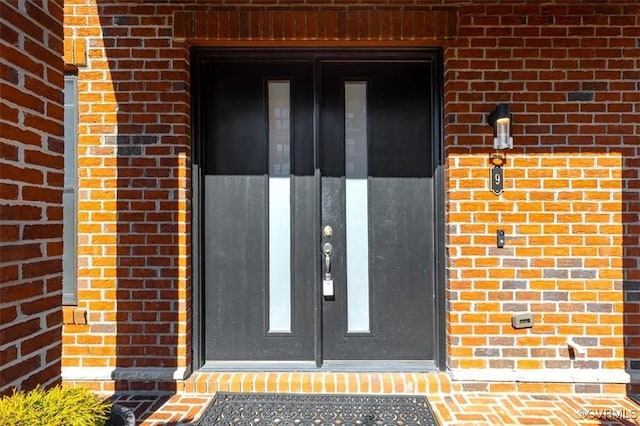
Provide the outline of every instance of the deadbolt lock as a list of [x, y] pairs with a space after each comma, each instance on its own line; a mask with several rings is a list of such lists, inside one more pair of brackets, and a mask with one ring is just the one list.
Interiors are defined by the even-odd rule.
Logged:
[[323, 235], [327, 238], [331, 238], [333, 234], [333, 231], [331, 226], [327, 225], [323, 227]]

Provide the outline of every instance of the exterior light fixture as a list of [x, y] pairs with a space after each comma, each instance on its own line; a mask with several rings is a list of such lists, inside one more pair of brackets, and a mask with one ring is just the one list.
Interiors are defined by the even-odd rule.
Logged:
[[489, 114], [489, 123], [493, 128], [493, 134], [494, 136], [493, 141], [494, 149], [496, 150], [513, 149], [512, 122], [512, 115], [510, 111], [510, 105], [502, 103], [498, 105], [494, 111]]
[[[504, 186], [504, 176], [502, 167], [506, 160], [506, 155], [501, 154], [499, 151], [513, 148], [512, 123], [513, 122], [509, 104], [502, 103], [497, 105], [496, 109], [489, 114], [488, 121], [493, 128], [493, 146], [496, 153], [490, 156], [492, 166], [490, 171], [491, 187], [491, 192], [495, 195], [499, 195], [503, 192]], [[504, 243], [500, 244], [500, 238], [497, 247], [502, 247]]]

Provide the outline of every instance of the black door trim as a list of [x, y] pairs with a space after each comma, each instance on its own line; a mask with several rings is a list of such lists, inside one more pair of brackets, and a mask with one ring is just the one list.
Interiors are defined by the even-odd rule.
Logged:
[[[275, 368], [281, 371], [301, 369], [299, 363], [223, 363], [206, 363], [204, 357], [203, 314], [204, 316], [202, 239], [203, 184], [202, 153], [205, 123], [201, 115], [200, 80], [202, 76], [203, 64], [210, 60], [223, 58], [253, 60], [260, 59], [293, 61], [298, 60], [305, 61], [314, 60], [317, 69], [318, 60], [370, 60], [390, 61], [411, 59], [429, 61], [433, 67], [431, 87], [434, 100], [432, 120], [433, 159], [435, 204], [434, 213], [434, 258], [435, 326], [436, 344], [434, 362], [385, 364], [366, 363], [326, 365], [320, 368], [322, 350], [320, 341], [316, 342], [315, 371], [419, 371], [446, 370], [446, 342], [445, 254], [445, 203], [443, 95], [443, 58], [441, 48], [315, 48], [311, 49], [297, 48], [216, 48], [192, 47], [190, 52], [191, 62], [192, 174], [192, 219], [191, 224], [192, 254], [192, 371], [217, 369], [268, 371]], [[317, 115], [314, 120], [314, 131], [317, 136]], [[316, 304], [316, 316], [322, 315]], [[319, 295], [319, 281], [316, 286]], [[318, 281], [319, 274], [315, 274]]]
[[267, 361], [263, 362], [257, 361], [252, 362], [230, 361], [207, 361], [199, 369], [200, 372], [235, 372], [239, 371], [262, 372], [281, 372], [285, 371], [306, 372], [395, 372], [399, 373], [416, 372], [430, 372], [438, 370], [435, 362], [431, 361], [392, 361], [388, 362], [372, 361], [325, 361], [318, 367], [315, 362], [296, 362], [292, 361], [282, 362]]

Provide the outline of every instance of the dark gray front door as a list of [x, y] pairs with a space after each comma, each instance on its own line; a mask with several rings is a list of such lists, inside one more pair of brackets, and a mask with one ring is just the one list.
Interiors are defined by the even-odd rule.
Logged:
[[[436, 316], [434, 312], [434, 223], [432, 114], [434, 109], [432, 61], [410, 58], [365, 58], [349, 59], [312, 54], [289, 57], [271, 54], [267, 56], [214, 56], [203, 64], [200, 79], [203, 128], [203, 274], [204, 358], [208, 361], [316, 361], [317, 365], [330, 360], [433, 360], [436, 355]], [[328, 244], [332, 247], [328, 261], [324, 252]]]
[[322, 174], [322, 226], [333, 226], [334, 235], [322, 241], [333, 245], [332, 272], [336, 289], [335, 301], [326, 300], [323, 306], [323, 359], [348, 360], [354, 359], [415, 360], [434, 359], [433, 290], [433, 227], [431, 115], [429, 65], [423, 62], [384, 63], [379, 62], [329, 63], [321, 64], [320, 135], [320, 167]]

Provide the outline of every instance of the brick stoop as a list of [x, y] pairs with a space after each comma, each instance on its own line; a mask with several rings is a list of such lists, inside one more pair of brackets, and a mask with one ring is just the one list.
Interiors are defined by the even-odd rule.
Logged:
[[426, 394], [441, 425], [483, 424], [492, 425], [526, 424], [583, 425], [635, 425], [640, 418], [640, 406], [626, 395], [626, 386], [613, 384], [527, 383], [486, 383], [452, 382], [447, 373], [340, 373], [324, 372], [310, 373], [294, 372], [288, 373], [268, 372], [226, 372], [222, 373], [196, 373], [176, 387], [181, 389], [175, 393], [116, 392], [112, 397], [115, 401], [132, 409], [143, 426], [176, 425], [187, 425], [196, 420], [204, 411], [216, 391], [247, 392], [401, 394]]

